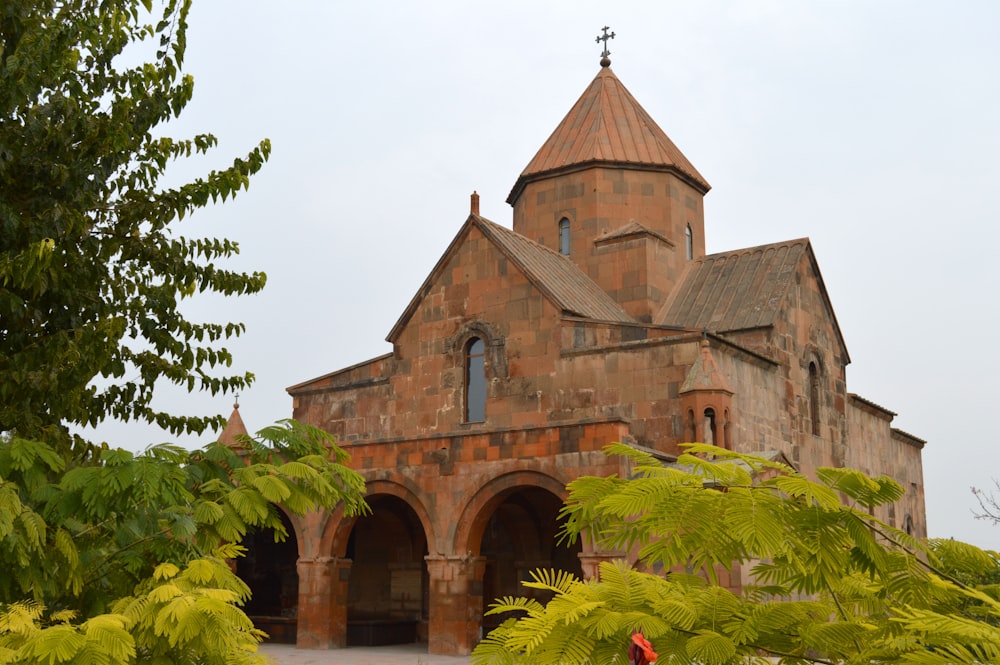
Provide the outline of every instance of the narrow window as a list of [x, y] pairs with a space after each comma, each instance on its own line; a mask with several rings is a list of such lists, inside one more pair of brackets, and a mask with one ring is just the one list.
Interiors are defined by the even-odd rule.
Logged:
[[722, 447], [728, 450], [732, 450], [731, 431], [731, 425], [728, 408], [724, 412], [723, 436]]
[[570, 254], [570, 221], [566, 218], [562, 218], [559, 223], [559, 250], [560, 254], [567, 256]]
[[704, 442], [713, 445], [717, 445], [718, 443], [715, 411], [711, 407], [704, 410]]
[[809, 369], [809, 408], [811, 423], [812, 434], [816, 436], [820, 436], [820, 411], [819, 404], [820, 400], [819, 379], [819, 373], [815, 362], [810, 362]]
[[695, 419], [693, 410], [689, 409], [688, 414], [688, 418], [689, 442], [698, 442], [698, 437], [696, 426]]
[[486, 382], [485, 371], [485, 344], [480, 338], [471, 338], [466, 346], [465, 361], [465, 408], [466, 422], [481, 422], [485, 420]]
[[685, 238], [686, 256], [687, 260], [693, 259], [693, 233], [690, 224], [687, 224], [685, 232]]

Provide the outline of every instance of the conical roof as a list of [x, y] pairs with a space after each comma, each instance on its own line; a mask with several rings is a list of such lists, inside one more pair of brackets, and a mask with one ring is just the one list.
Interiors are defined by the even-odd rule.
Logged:
[[692, 366], [686, 378], [679, 391], [679, 395], [697, 391], [714, 392], [724, 392], [730, 395], [734, 393], [724, 375], [718, 367], [710, 350], [708, 340], [701, 340], [701, 352], [698, 358]]
[[674, 171], [704, 194], [711, 188], [707, 182], [624, 86], [610, 68], [602, 66], [598, 74], [520, 175], [507, 200], [512, 205], [528, 182], [559, 173], [596, 165]]
[[239, 413], [239, 404], [235, 402], [233, 411], [218, 438], [218, 441], [230, 447], [238, 448], [242, 446], [237, 437], [246, 436], [248, 432]]

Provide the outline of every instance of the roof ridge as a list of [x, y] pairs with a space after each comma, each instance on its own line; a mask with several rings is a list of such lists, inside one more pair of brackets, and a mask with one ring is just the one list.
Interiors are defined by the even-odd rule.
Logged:
[[734, 256], [746, 254], [782, 246], [793, 246], [799, 244], [812, 244], [808, 236], [798, 238], [736, 249], [712, 253], [693, 260], [692, 262], [703, 262], [709, 259], [715, 259], [728, 256]]
[[583, 317], [625, 323], [635, 323], [634, 319], [608, 294], [567, 257], [552, 249], [495, 222], [473, 214], [469, 220], [479, 226], [486, 236], [490, 236], [536, 286], [564, 311], [571, 312]]

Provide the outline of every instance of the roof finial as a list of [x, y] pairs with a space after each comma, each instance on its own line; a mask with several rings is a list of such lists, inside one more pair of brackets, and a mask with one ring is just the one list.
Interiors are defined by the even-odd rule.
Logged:
[[234, 405], [234, 409], [239, 409], [239, 395], [238, 391], [235, 395]]
[[470, 197], [470, 214], [479, 216], [479, 201], [480, 197], [475, 190]]
[[602, 29], [603, 35], [598, 36], [595, 41], [598, 43], [604, 42], [603, 52], [602, 50], [600, 65], [605, 68], [610, 66], [611, 62], [609, 57], [610, 53], [607, 47], [607, 43], [609, 39], [613, 39], [615, 36], [615, 32], [608, 33], [609, 27], [605, 25]]

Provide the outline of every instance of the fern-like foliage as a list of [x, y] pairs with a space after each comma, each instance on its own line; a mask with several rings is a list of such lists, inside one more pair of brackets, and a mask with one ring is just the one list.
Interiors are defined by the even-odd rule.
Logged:
[[275, 504], [295, 513], [343, 506], [349, 515], [365, 512], [363, 477], [343, 465], [347, 457], [326, 432], [291, 421], [284, 421], [246, 440], [238, 451], [217, 443], [193, 452], [172, 446], [156, 446], [140, 454], [100, 448], [68, 464], [46, 444], [14, 438], [0, 443], [0, 560], [6, 574], [0, 576], [0, 663], [117, 663], [140, 662], [229, 664], [259, 662], [255, 647], [261, 638], [241, 609], [250, 591], [223, 560], [243, 555], [239, 543], [250, 529], [274, 529], [277, 538], [288, 537]]
[[[634, 631], [650, 639], [662, 663], [973, 663], [1000, 662], [1000, 555], [953, 541], [920, 542], [872, 517], [868, 509], [898, 500], [904, 491], [894, 480], [847, 469], [820, 469], [815, 481], [778, 462], [700, 444], [691, 445], [675, 464], [664, 465], [646, 453], [615, 443], [606, 452], [624, 456], [629, 477], [580, 478], [569, 485], [564, 540], [586, 535], [599, 549], [632, 551], [643, 566], [671, 571], [662, 576], [638, 571], [623, 561], [601, 564], [599, 579], [582, 580], [541, 570], [529, 585], [555, 593], [546, 605], [508, 597], [497, 611], [522, 611], [487, 636], [472, 655], [475, 665], [628, 663], [626, 650]], [[744, 576], [741, 588], [727, 589], [720, 573], [738, 569]]]

